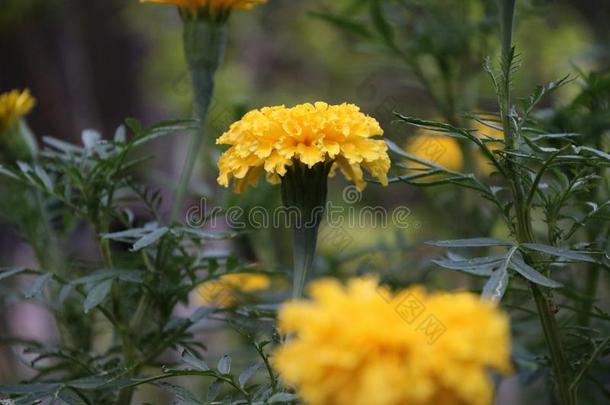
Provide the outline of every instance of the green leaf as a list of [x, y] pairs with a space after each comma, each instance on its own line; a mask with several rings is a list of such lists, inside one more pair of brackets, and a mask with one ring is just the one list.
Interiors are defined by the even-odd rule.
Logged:
[[141, 123], [136, 119], [134, 118], [127, 118], [125, 121], [126, 124], [128, 128], [132, 130], [134, 133], [138, 133], [141, 131], [142, 127]]
[[30, 289], [26, 292], [25, 297], [28, 298], [32, 298], [40, 294], [48, 281], [52, 279], [53, 275], [52, 273], [45, 273], [35, 279]]
[[502, 246], [511, 247], [509, 246], [514, 246], [514, 243], [509, 241], [492, 238], [472, 238], [468, 239], [444, 240], [432, 241], [428, 241], [424, 243], [432, 246], [454, 248], [477, 247]]
[[183, 361], [193, 367], [197, 369], [202, 371], [206, 371], [210, 370], [209, 366], [201, 359], [187, 349], [184, 349], [181, 356]]
[[167, 382], [155, 382], [154, 384], [165, 389], [171, 393], [175, 398], [177, 400], [176, 404], [183, 405], [190, 405], [203, 404], [203, 402], [198, 398], [189, 390], [181, 386]]
[[379, 0], [371, 0], [370, 6], [370, 10], [372, 21], [377, 31], [381, 36], [385, 44], [392, 49], [396, 48], [393, 29], [386, 19], [383, 11], [381, 1]]
[[202, 319], [215, 312], [215, 309], [207, 306], [204, 306], [199, 308], [191, 315], [189, 319], [193, 324], [196, 323]]
[[6, 385], [0, 385], [0, 392], [6, 394], [12, 395], [13, 394], [17, 395], [21, 394], [34, 393], [39, 393], [43, 392], [50, 393], [55, 391], [61, 385], [57, 383], [26, 383], [28, 384]]
[[134, 244], [131, 250], [134, 251], [138, 251], [155, 243], [163, 237], [170, 229], [166, 227], [162, 227], [154, 230], [134, 243]]
[[34, 172], [36, 175], [40, 180], [42, 184], [47, 191], [52, 192], [54, 188], [53, 183], [51, 179], [47, 173], [41, 166], [35, 165], [34, 168]]
[[505, 266], [493, 272], [492, 276], [488, 280], [485, 284], [481, 296], [483, 298], [488, 299], [496, 303], [500, 301], [505, 293], [508, 285], [509, 280], [509, 276]]
[[8, 169], [0, 165], [0, 174], [4, 175], [15, 180], [20, 180], [19, 176], [18, 176], [14, 173]]
[[151, 230], [145, 227], [143, 228], [135, 228], [113, 233], [108, 233], [101, 235], [103, 239], [117, 240], [121, 241], [128, 240], [131, 238], [140, 238], [149, 233]]
[[239, 384], [242, 388], [244, 388], [246, 384], [250, 379], [262, 365], [261, 363], [258, 363], [251, 366], [246, 369], [240, 374], [238, 378]]
[[206, 398], [208, 402], [209, 403], [210, 403], [215, 400], [218, 396], [225, 382], [221, 380], [217, 380], [212, 383], [208, 389]]
[[107, 279], [96, 285], [90, 290], [83, 304], [84, 312], [89, 313], [91, 309], [92, 309], [101, 304], [109, 293], [112, 287], [114, 279]]
[[558, 282], [546, 277], [539, 272], [535, 269], [527, 264], [523, 259], [520, 254], [516, 253], [510, 260], [509, 267], [516, 271], [520, 274], [525, 278], [533, 283], [546, 287], [551, 288], [557, 288], [562, 287], [562, 284]]
[[222, 374], [229, 374], [231, 369], [231, 357], [228, 355], [223, 355], [221, 359], [218, 362], [217, 367], [218, 371]]
[[597, 261], [588, 255], [583, 253], [567, 249], [559, 248], [552, 246], [542, 244], [532, 243], [525, 243], [520, 245], [522, 247], [533, 250], [549, 254], [550, 255], [563, 258], [568, 260], [586, 262], [597, 263]]
[[267, 403], [271, 404], [275, 403], [290, 402], [295, 401], [297, 400], [297, 396], [293, 394], [289, 393], [278, 393], [269, 398], [267, 402]]
[[5, 268], [0, 268], [0, 280], [11, 277], [20, 273], [22, 273], [28, 271], [28, 269], [24, 267], [3, 267]]
[[447, 269], [462, 271], [477, 276], [492, 276], [493, 268], [501, 264], [505, 258], [505, 256], [491, 256], [487, 257], [460, 260], [456, 260], [449, 258], [445, 258], [433, 260], [434, 263]]
[[587, 146], [582, 146], [578, 147], [574, 146], [575, 153], [580, 154], [581, 151], [585, 151], [588, 152], [593, 155], [609, 162], [610, 162], [610, 154], [607, 153]]
[[313, 12], [308, 13], [314, 17], [321, 19], [334, 25], [339, 28], [365, 38], [371, 38], [372, 36], [368, 29], [362, 24], [349, 19], [345, 17], [329, 13]]

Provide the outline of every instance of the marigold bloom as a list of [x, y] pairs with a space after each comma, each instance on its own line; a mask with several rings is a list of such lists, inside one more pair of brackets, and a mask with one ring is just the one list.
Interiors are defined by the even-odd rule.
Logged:
[[[422, 130], [412, 139], [405, 145], [405, 150], [416, 157], [429, 161], [453, 171], [459, 171], [463, 168], [464, 158], [459, 143], [456, 139], [445, 136], [437, 135], [426, 130]], [[426, 166], [417, 162], [409, 161], [409, 165], [414, 168], [426, 168]]]
[[378, 285], [374, 278], [351, 279], [346, 288], [331, 278], [312, 283], [310, 290], [312, 301], [295, 301], [285, 304], [279, 315], [279, 327], [284, 334], [293, 335], [273, 356], [273, 363], [284, 382], [294, 387], [307, 405], [401, 405], [465, 404], [482, 405], [490, 404], [493, 398], [493, 385], [487, 370], [492, 369], [505, 373], [510, 372], [510, 343], [508, 318], [493, 305], [470, 293], [426, 293], [422, 287], [412, 287], [396, 294]]
[[25, 91], [14, 90], [0, 94], [0, 133], [5, 131], [21, 118], [29, 113], [35, 105], [35, 99], [31, 96], [30, 91], [26, 89]]
[[228, 274], [221, 276], [218, 280], [209, 281], [200, 285], [197, 290], [199, 297], [199, 304], [220, 307], [230, 307], [237, 304], [240, 294], [257, 292], [267, 289], [270, 285], [270, 281], [269, 277], [263, 274], [239, 273], [235, 274]]
[[179, 7], [190, 10], [195, 12], [200, 9], [207, 8], [214, 10], [250, 9], [251, 8], [258, 4], [266, 3], [267, 0], [139, 0], [142, 2], [146, 2], [168, 4], [173, 4]]
[[352, 104], [330, 105], [321, 101], [314, 104], [301, 104], [289, 109], [283, 106], [269, 107], [249, 112], [239, 121], [233, 124], [228, 131], [219, 138], [216, 143], [232, 145], [221, 157], [218, 163], [220, 171], [218, 183], [227, 187], [233, 177], [235, 181], [235, 191], [242, 192], [248, 184], [255, 185], [261, 175], [265, 172], [267, 180], [274, 184], [278, 183], [295, 161], [300, 162], [310, 168], [319, 163], [334, 163], [348, 179], [353, 181], [360, 190], [365, 187], [363, 168], [387, 186], [387, 173], [391, 164], [384, 141], [371, 139], [374, 135], [382, 135], [383, 131], [376, 120], [362, 113], [357, 106]]

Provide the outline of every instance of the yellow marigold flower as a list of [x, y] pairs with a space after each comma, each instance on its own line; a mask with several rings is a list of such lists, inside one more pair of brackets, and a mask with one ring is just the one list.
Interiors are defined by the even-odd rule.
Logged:
[[331, 278], [312, 283], [310, 290], [312, 301], [295, 301], [285, 304], [279, 315], [279, 325], [282, 332], [293, 336], [274, 353], [272, 361], [284, 382], [294, 387], [306, 404], [311, 405], [454, 405], [462, 404], [483, 405], [490, 404], [493, 399], [493, 384], [487, 371], [491, 369], [504, 373], [510, 372], [510, 338], [508, 318], [491, 303], [483, 301], [471, 293], [426, 293], [422, 287], [412, 287], [396, 294], [379, 285], [374, 278], [351, 279], [346, 288]]
[[199, 297], [199, 304], [220, 307], [229, 307], [233, 306], [238, 302], [240, 294], [247, 293], [251, 293], [268, 289], [270, 285], [270, 280], [268, 276], [262, 274], [240, 273], [228, 274], [221, 276], [218, 280], [209, 281], [200, 285], [197, 290]]
[[5, 131], [21, 118], [29, 113], [35, 105], [35, 99], [31, 96], [30, 91], [26, 89], [25, 91], [14, 90], [0, 94], [0, 133]]
[[[459, 143], [456, 139], [445, 136], [438, 135], [426, 130], [420, 130], [413, 139], [409, 140], [405, 146], [405, 150], [416, 157], [429, 161], [453, 171], [459, 171], [463, 168], [464, 158]], [[409, 165], [414, 168], [424, 168], [427, 166], [413, 161], [409, 161]]]
[[267, 0], [140, 0], [140, 2], [146, 2], [168, 4], [173, 4], [181, 8], [190, 10], [194, 12], [200, 9], [207, 8], [214, 10], [250, 9], [256, 5], [266, 3]]
[[[477, 136], [482, 139], [487, 139], [486, 146], [493, 152], [503, 148], [504, 132], [498, 129], [487, 126], [475, 120], [473, 127], [477, 132]], [[482, 175], [489, 176], [494, 171], [494, 167], [487, 157], [481, 153], [478, 153], [476, 158], [477, 168]]]
[[221, 157], [218, 163], [220, 171], [218, 183], [226, 187], [234, 177], [236, 192], [242, 192], [248, 184], [255, 185], [261, 175], [265, 173], [268, 181], [276, 185], [286, 173], [288, 168], [298, 161], [310, 168], [319, 163], [334, 163], [348, 179], [353, 181], [360, 190], [365, 187], [363, 168], [385, 185], [388, 183], [387, 175], [390, 165], [386, 144], [381, 140], [370, 139], [374, 136], [383, 134], [383, 130], [375, 119], [364, 114], [353, 104], [330, 105], [323, 102], [317, 102], [298, 105], [292, 108], [281, 106], [269, 107], [249, 112], [239, 121], [233, 124], [228, 131], [219, 138], [216, 143], [232, 145]]

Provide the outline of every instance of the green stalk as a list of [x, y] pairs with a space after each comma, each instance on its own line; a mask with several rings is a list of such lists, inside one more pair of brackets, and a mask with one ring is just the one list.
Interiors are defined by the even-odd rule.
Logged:
[[[294, 300], [302, 297], [308, 276], [311, 272], [315, 255], [318, 231], [324, 212], [327, 195], [327, 181], [331, 163], [325, 162], [317, 164], [310, 168], [295, 159], [292, 166], [287, 168], [287, 172], [282, 179], [281, 191], [283, 204], [287, 211], [286, 217], [292, 230], [293, 240], [293, 289], [292, 296]], [[296, 216], [291, 214], [296, 212]]]
[[[543, 293], [538, 285], [530, 282], [530, 288], [535, 302], [548, 349], [550, 354], [553, 369], [560, 401], [562, 405], [574, 405], [576, 401], [570, 389], [571, 371], [561, 343], [559, 330], [552, 303], [548, 297]], [[500, 103], [503, 128], [508, 149], [514, 150], [518, 148], [518, 141], [515, 137], [510, 118], [511, 97], [510, 92], [510, 61], [513, 56], [513, 49], [512, 40], [516, 0], [498, 0], [502, 38], [502, 64], [503, 76], [502, 91]], [[517, 238], [520, 243], [535, 242], [531, 225], [531, 220], [529, 208], [524, 202], [523, 184], [519, 181], [521, 177], [513, 163], [508, 157], [507, 167], [510, 176], [509, 180], [514, 199], [514, 205], [517, 218]], [[527, 261], [531, 262], [530, 257], [524, 256]]]
[[[226, 24], [222, 22], [210, 21], [183, 15], [183, 38], [184, 52], [193, 86], [194, 106], [194, 112], [200, 124], [200, 132], [192, 134], [188, 149], [186, 161], [182, 171], [171, 215], [171, 222], [175, 222], [182, 211], [184, 202], [193, 171], [206, 137], [206, 123], [214, 92], [214, 77], [222, 59], [226, 40]], [[207, 148], [205, 152], [206, 165], [213, 156]]]

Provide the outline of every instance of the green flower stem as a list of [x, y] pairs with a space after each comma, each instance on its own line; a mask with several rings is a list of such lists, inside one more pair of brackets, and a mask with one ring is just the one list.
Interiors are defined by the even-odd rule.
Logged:
[[[208, 114], [212, 101], [214, 89], [214, 77], [222, 59], [226, 40], [226, 24], [222, 22], [215, 22], [183, 16], [183, 37], [184, 51], [193, 86], [194, 104], [194, 112], [201, 125], [200, 131], [192, 135], [188, 149], [186, 161], [182, 171], [171, 215], [171, 222], [176, 221], [182, 210], [187, 191], [196, 162], [206, 138], [206, 125]], [[213, 156], [206, 147], [205, 155], [206, 165]]]
[[[570, 390], [571, 371], [561, 343], [559, 329], [553, 309], [553, 304], [536, 283], [530, 283], [530, 287], [537, 309], [545, 339], [550, 355], [561, 405], [574, 405], [576, 401]], [[502, 95], [500, 102], [502, 121], [507, 147], [512, 150], [518, 149], [518, 140], [513, 132], [510, 115], [511, 98], [510, 91], [510, 61], [513, 56], [513, 47], [512, 40], [516, 0], [498, 0], [502, 40], [502, 68], [503, 72]], [[519, 181], [521, 177], [516, 168], [509, 159], [507, 164], [509, 173], [509, 180], [514, 199], [514, 204], [517, 220], [517, 238], [520, 243], [531, 243], [535, 242], [532, 229], [529, 207], [524, 201], [523, 184]], [[526, 261], [531, 263], [531, 259], [525, 255]]]
[[332, 164], [328, 162], [319, 163], [310, 168], [298, 161], [294, 161], [292, 166], [288, 167], [287, 172], [282, 179], [281, 189], [283, 204], [287, 211], [286, 217], [292, 230], [293, 238], [293, 291], [292, 298], [302, 298], [307, 278], [311, 271], [315, 255], [318, 231], [324, 212], [327, 195], [327, 179]]

